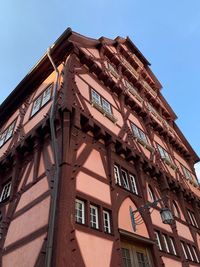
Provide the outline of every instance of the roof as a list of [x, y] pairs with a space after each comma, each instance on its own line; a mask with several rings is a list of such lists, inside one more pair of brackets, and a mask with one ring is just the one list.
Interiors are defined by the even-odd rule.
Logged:
[[[51, 64], [48, 58], [46, 52], [32, 69], [28, 73], [11, 93], [4, 101], [0, 106], [0, 127], [19, 106], [24, 99], [34, 91], [37, 86], [51, 73], [53, 69]], [[102, 37], [98, 39], [95, 39], [87, 37], [75, 32], [73, 32], [71, 28], [67, 28], [59, 38], [55, 42], [51, 47], [51, 55], [57, 65], [63, 58], [67, 53], [71, 51], [72, 47], [72, 43], [81, 44], [92, 47], [95, 47], [103, 41], [109, 45], [118, 42], [126, 43], [132, 52], [136, 54], [143, 63], [151, 72], [152, 77], [161, 88], [161, 85], [155, 76], [152, 72], [149, 67], [150, 63], [148, 61], [140, 51], [128, 37], [127, 38], [117, 37], [113, 40], [108, 38]], [[180, 136], [182, 140], [192, 155], [196, 163], [200, 160], [199, 158], [186, 139], [178, 127], [176, 125], [176, 130]], [[176, 115], [162, 95], [161, 94], [161, 99], [166, 107], [172, 115], [172, 118], [176, 119]]]

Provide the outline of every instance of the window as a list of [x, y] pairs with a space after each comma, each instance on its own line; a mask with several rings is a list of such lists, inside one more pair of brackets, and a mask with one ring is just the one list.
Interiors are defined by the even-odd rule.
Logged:
[[129, 175], [131, 186], [132, 191], [136, 194], [138, 194], [136, 183], [135, 178], [133, 175], [129, 174]]
[[16, 120], [14, 121], [7, 127], [5, 131], [3, 131], [0, 135], [0, 147], [2, 147], [6, 142], [6, 141], [10, 139], [13, 134], [14, 129], [16, 121]]
[[181, 165], [183, 172], [184, 175], [187, 179], [192, 180], [193, 178], [191, 173], [185, 166]]
[[170, 252], [169, 247], [167, 240], [167, 236], [164, 234], [162, 235], [164, 242], [166, 251], [169, 253]]
[[111, 104], [104, 98], [93, 89], [91, 87], [91, 98], [92, 106], [96, 107], [97, 109], [112, 121], [115, 123], [117, 120], [113, 115], [112, 113]]
[[190, 260], [194, 261], [194, 259], [189, 245], [187, 243], [186, 245], [187, 249], [189, 253]]
[[196, 248], [190, 244], [184, 243], [186, 242], [181, 241], [181, 244], [182, 248], [185, 258], [186, 259], [190, 260], [194, 262], [198, 262], [199, 264], [199, 260], [196, 250]]
[[195, 259], [195, 261], [199, 263], [199, 259], [197, 255], [196, 249], [193, 245], [192, 248]]
[[122, 248], [122, 255], [123, 263], [123, 267], [132, 267], [130, 253], [129, 249], [125, 248]]
[[135, 137], [143, 141], [148, 144], [147, 138], [144, 132], [134, 124], [132, 123], [131, 122], [132, 130], [133, 132]]
[[134, 175], [129, 173], [127, 170], [123, 169], [119, 166], [115, 164], [114, 167], [114, 171], [115, 183], [123, 187], [128, 190], [133, 192], [133, 193], [138, 195], [138, 191], [135, 177]]
[[140, 252], [136, 252], [138, 264], [139, 267], [145, 267], [149, 266], [148, 261], [144, 254], [145, 253]]
[[175, 249], [174, 239], [171, 237], [169, 237], [170, 242], [172, 251], [172, 254], [177, 255], [176, 248]]
[[10, 198], [11, 188], [11, 181], [10, 181], [4, 185], [3, 188], [3, 189], [1, 193], [0, 202], [4, 202], [4, 201], [8, 200], [9, 196]]
[[98, 208], [96, 206], [90, 205], [90, 226], [93, 228], [97, 229], [99, 228], [98, 213]]
[[84, 201], [77, 199], [76, 198], [75, 211], [75, 216], [76, 222], [83, 224], [85, 224], [85, 205]]
[[112, 114], [111, 107], [110, 103], [106, 101], [106, 100], [102, 98], [102, 106], [103, 110], [107, 113]]
[[154, 147], [150, 145], [147, 139], [147, 137], [145, 133], [139, 128], [136, 125], [132, 123], [131, 122], [131, 126], [133, 134], [136, 139], [136, 141], [137, 141], [142, 145], [149, 150], [149, 151], [154, 152]]
[[38, 112], [46, 103], [50, 100], [51, 96], [52, 85], [48, 86], [42, 94], [37, 98], [35, 100], [33, 103], [33, 105], [31, 115], [32, 116]]
[[121, 171], [122, 177], [122, 179], [124, 187], [125, 188], [129, 190], [130, 190], [128, 179], [128, 176], [126, 171], [122, 169]]
[[189, 216], [191, 224], [196, 227], [198, 228], [198, 226], [194, 212], [193, 212], [189, 210], [186, 212], [188, 212], [188, 216]]
[[180, 218], [181, 216], [180, 217], [180, 212], [178, 206], [174, 200], [172, 204], [172, 209], [175, 217]]
[[121, 185], [121, 181], [120, 177], [119, 168], [117, 165], [114, 165], [114, 171], [115, 183]]
[[148, 192], [151, 202], [154, 202], [156, 199], [153, 191], [150, 185], [148, 185]]
[[162, 159], [165, 159], [171, 162], [171, 161], [170, 157], [168, 153], [163, 147], [158, 144], [157, 144], [160, 155]]
[[111, 228], [110, 213], [107, 211], [103, 210], [103, 216], [104, 230], [105, 233], [111, 233]]
[[187, 258], [188, 260], [188, 256], [186, 252], [185, 244], [182, 242], [181, 241], [181, 246], [186, 260]]
[[153, 232], [155, 233], [156, 241], [157, 247], [158, 245], [159, 250], [162, 250], [162, 247], [160, 239], [160, 235], [158, 231]]
[[164, 162], [168, 165], [173, 169], [176, 170], [177, 168], [177, 167], [172, 161], [169, 154], [163, 147], [158, 144], [157, 144], [160, 155]]

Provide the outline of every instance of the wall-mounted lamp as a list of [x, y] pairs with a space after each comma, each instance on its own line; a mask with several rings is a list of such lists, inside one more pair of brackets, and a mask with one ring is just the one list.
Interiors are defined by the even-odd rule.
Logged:
[[[153, 202], [150, 202], [133, 211], [131, 207], [130, 208], [130, 213], [133, 229], [135, 232], [136, 230], [136, 225], [142, 224], [143, 222], [143, 220], [141, 216], [144, 212], [150, 210], [150, 208], [152, 208], [156, 207], [158, 203], [163, 202], [165, 203], [166, 201], [166, 199], [162, 198], [164, 199], [158, 199]], [[166, 207], [165, 207], [161, 209], [160, 213], [162, 221], [165, 224], [173, 224], [174, 220], [172, 213], [170, 209]], [[135, 214], [140, 213], [137, 215]]]

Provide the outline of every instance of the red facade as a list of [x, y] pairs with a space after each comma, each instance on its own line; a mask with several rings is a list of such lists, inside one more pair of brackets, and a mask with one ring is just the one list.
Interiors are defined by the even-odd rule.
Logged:
[[[118, 37], [113, 40], [103, 37], [97, 40], [85, 37], [67, 29], [50, 50], [37, 64], [0, 106], [0, 167], [1, 189], [0, 203], [1, 249], [1, 266], [39, 267], [48, 266], [103, 267], [130, 266], [159, 267], [200, 266], [200, 193], [194, 166], [199, 159], [175, 123], [176, 116], [171, 108], [160, 92], [161, 85], [150, 69], [150, 64], [129, 38]], [[163, 224], [159, 212], [167, 207], [173, 212], [174, 221], [170, 224]], [[149, 205], [144, 211], [140, 208]]]

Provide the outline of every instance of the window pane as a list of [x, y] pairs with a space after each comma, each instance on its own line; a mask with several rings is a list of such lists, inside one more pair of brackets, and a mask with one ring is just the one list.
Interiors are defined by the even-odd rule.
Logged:
[[96, 206], [90, 205], [90, 223], [91, 227], [98, 229], [99, 228], [98, 215], [98, 208]]
[[104, 231], [107, 233], [111, 233], [111, 227], [110, 220], [110, 216], [109, 212], [105, 211], [103, 211], [103, 215], [104, 227]]
[[45, 105], [50, 99], [51, 97], [51, 93], [52, 85], [48, 87], [43, 93], [42, 99], [42, 103], [41, 106]]
[[127, 172], [123, 170], [121, 170], [122, 174], [123, 185], [124, 187], [125, 188], [129, 190], [130, 190], [128, 179], [127, 174]]
[[76, 211], [75, 216], [76, 222], [84, 224], [85, 222], [85, 210], [84, 212], [85, 207], [85, 203], [82, 201], [78, 199], [76, 199], [75, 208]]
[[15, 122], [13, 122], [8, 128], [6, 132], [6, 134], [5, 141], [6, 141], [12, 136], [14, 128]]
[[170, 252], [167, 240], [167, 236], [163, 234], [163, 236], [162, 234], [163, 238], [166, 250], [168, 253]]
[[95, 91], [92, 89], [91, 93], [92, 97], [92, 102], [94, 102], [98, 104], [100, 107], [101, 105], [101, 98], [99, 94]]
[[131, 187], [132, 191], [136, 194], [138, 194], [136, 183], [135, 178], [134, 176], [130, 174], [129, 177], [130, 177]]
[[1, 134], [0, 139], [0, 147], [4, 145], [3, 144], [5, 143], [6, 134], [6, 130], [5, 132]]
[[170, 236], [169, 240], [170, 239], [172, 249], [172, 253], [175, 255], [177, 255], [177, 253], [175, 247], [174, 241]]
[[11, 182], [8, 182], [8, 183], [4, 185], [1, 195], [0, 202], [1, 202], [9, 198], [11, 190]]
[[145, 133], [143, 131], [139, 129], [139, 134], [141, 139], [147, 143], [147, 139]]
[[181, 242], [182, 249], [186, 260], [187, 258], [188, 260], [188, 257], [186, 251], [185, 246], [183, 242]]
[[132, 267], [131, 262], [130, 253], [129, 249], [123, 248], [122, 249], [122, 253], [123, 263], [123, 267]]
[[121, 185], [121, 181], [120, 177], [119, 168], [117, 165], [114, 165], [114, 171], [115, 183]]
[[110, 114], [112, 114], [111, 109], [110, 103], [109, 103], [104, 99], [102, 97], [102, 107], [104, 111]]
[[140, 138], [139, 130], [137, 126], [135, 124], [131, 124], [134, 136]]
[[162, 250], [162, 246], [161, 245], [159, 233], [157, 231], [153, 232], [155, 233], [156, 241], [157, 245], [160, 250]]
[[42, 95], [40, 96], [34, 101], [33, 106], [33, 107], [31, 115], [32, 116], [37, 112], [38, 112], [41, 106], [42, 99]]
[[144, 253], [140, 252], [136, 252], [137, 256], [138, 266], [141, 267], [145, 267], [149, 266], [148, 260], [146, 256], [145, 257]]

